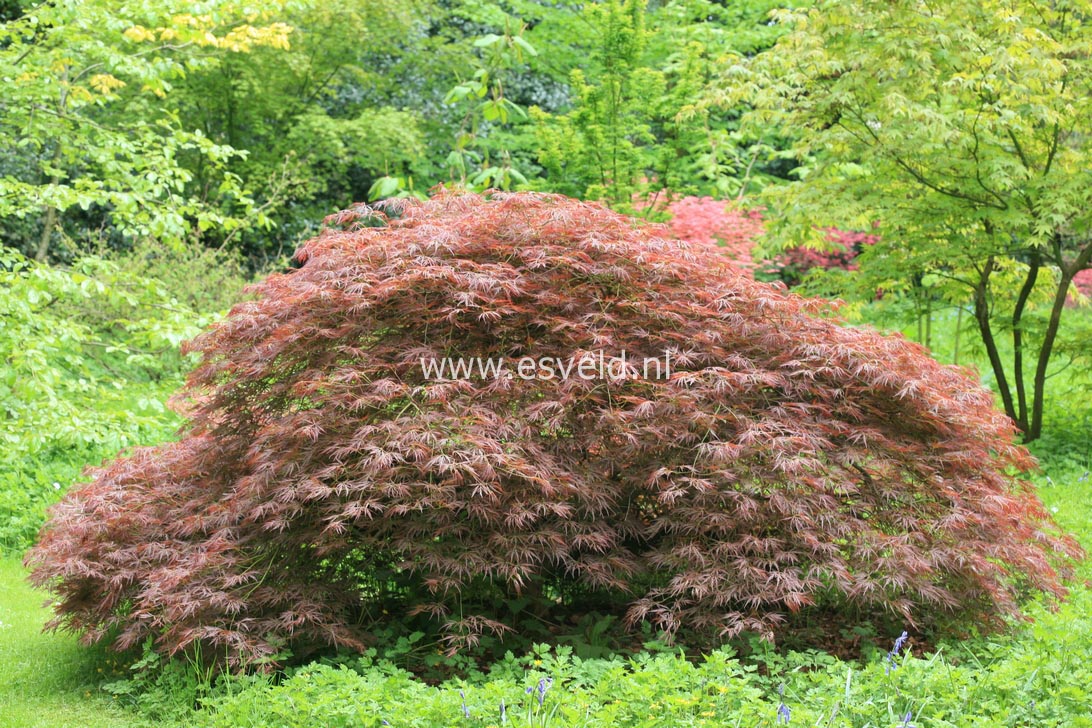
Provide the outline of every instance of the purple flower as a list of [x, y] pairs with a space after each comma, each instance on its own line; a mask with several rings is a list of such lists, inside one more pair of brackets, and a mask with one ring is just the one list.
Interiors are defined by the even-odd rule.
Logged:
[[910, 722], [913, 716], [912, 711], [907, 711], [903, 719], [903, 722], [901, 728], [916, 728]]
[[538, 701], [541, 708], [543, 704], [546, 693], [551, 686], [553, 681], [551, 677], [541, 678], [538, 684]]
[[889, 675], [892, 669], [898, 669], [898, 665], [896, 662], [896, 658], [900, 653], [908, 637], [908, 633], [904, 630], [899, 637], [895, 640], [893, 648], [888, 654], [888, 663], [885, 667], [885, 673]]
[[779, 687], [779, 705], [777, 709], [777, 716], [776, 721], [780, 726], [781, 724], [788, 725], [791, 718], [791, 711], [788, 706], [784, 703], [784, 684], [782, 683]]
[[462, 707], [463, 713], [465, 718], [470, 719], [470, 711], [465, 701], [465, 692], [460, 689], [459, 693], [462, 700]]
[[504, 725], [507, 723], [506, 707], [503, 698], [500, 702], [500, 716], [501, 724]]

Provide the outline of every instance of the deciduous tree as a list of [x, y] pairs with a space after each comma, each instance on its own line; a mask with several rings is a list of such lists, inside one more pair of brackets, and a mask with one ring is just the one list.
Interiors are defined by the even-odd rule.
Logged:
[[[0, 220], [37, 219], [34, 258], [44, 261], [68, 211], [89, 211], [123, 237], [152, 237], [164, 243], [178, 242], [216, 227], [220, 236], [263, 221], [237, 177], [227, 169], [227, 162], [240, 154], [235, 148], [217, 143], [197, 129], [186, 127], [160, 106], [178, 80], [213, 54], [239, 54], [261, 45], [286, 47], [289, 28], [275, 19], [276, 4], [259, 14], [229, 2], [212, 4], [204, 15], [174, 14], [153, 3], [121, 7], [109, 2], [42, 3], [0, 26], [0, 75], [4, 80], [4, 94], [0, 104], [0, 145], [5, 173], [0, 179]], [[206, 168], [206, 185], [193, 189], [193, 165]]]
[[[814, 160], [804, 178], [770, 195], [778, 224], [772, 231], [787, 243], [800, 243], [827, 225], [863, 230], [879, 219], [883, 238], [858, 260], [863, 271], [910, 281], [934, 274], [961, 284], [972, 307], [1006, 413], [1030, 441], [1042, 433], [1046, 379], [1072, 281], [1092, 260], [1092, 6], [1086, 1], [989, 0], [971, 3], [918, 0], [853, 0], [782, 13], [779, 20], [792, 28], [775, 49], [750, 63], [734, 63], [713, 97], [734, 104], [742, 95], [758, 104], [750, 123], [796, 130], [798, 155]], [[1012, 359], [1006, 362], [998, 338], [1012, 336]]]

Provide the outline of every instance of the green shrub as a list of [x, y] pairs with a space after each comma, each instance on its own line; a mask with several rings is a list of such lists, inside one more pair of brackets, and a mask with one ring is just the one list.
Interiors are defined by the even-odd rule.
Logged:
[[181, 246], [165, 246], [153, 240], [145, 239], [134, 244], [132, 248], [115, 258], [118, 266], [130, 276], [154, 280], [185, 308], [195, 312], [207, 313], [227, 311], [242, 298], [241, 292], [250, 280], [244, 260], [237, 252], [193, 245]]
[[45, 507], [56, 500], [84, 467], [133, 444], [161, 441], [170, 437], [179, 420], [162, 405], [167, 395], [178, 386], [185, 363], [178, 346], [212, 320], [213, 314], [201, 314], [175, 297], [170, 288], [158, 280], [105, 259], [87, 256], [65, 269], [35, 264], [14, 251], [0, 249], [0, 452], [0, 551], [16, 551], [28, 547], [43, 521]]

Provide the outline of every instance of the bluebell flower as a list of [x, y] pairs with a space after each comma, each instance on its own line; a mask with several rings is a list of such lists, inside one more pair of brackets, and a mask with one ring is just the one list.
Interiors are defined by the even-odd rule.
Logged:
[[895, 660], [900, 654], [905, 643], [908, 638], [908, 633], [904, 630], [899, 637], [895, 640], [893, 648], [888, 654], [888, 663], [885, 667], [885, 673], [889, 675], [892, 669], [898, 669], [898, 665]]
[[465, 701], [465, 692], [460, 689], [459, 693], [462, 700], [462, 707], [463, 713], [465, 718], [470, 719], [470, 711]]
[[540, 707], [543, 705], [546, 693], [551, 686], [553, 681], [551, 677], [541, 678], [538, 684], [538, 700]]
[[791, 711], [788, 706], [784, 703], [784, 684], [782, 683], [779, 687], [779, 705], [777, 709], [776, 720], [777, 724], [781, 724], [788, 725], [791, 718]]
[[916, 728], [910, 722], [913, 716], [912, 711], [907, 711], [903, 719], [903, 722], [901, 728]]
[[500, 704], [500, 720], [502, 725], [506, 725], [507, 721], [506, 707], [505, 703], [503, 699], [501, 699]]

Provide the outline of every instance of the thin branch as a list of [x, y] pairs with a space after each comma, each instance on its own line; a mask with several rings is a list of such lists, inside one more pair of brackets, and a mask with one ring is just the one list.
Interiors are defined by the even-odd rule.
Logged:
[[868, 130], [868, 134], [872, 137], [874, 144], [869, 144], [867, 140], [854, 130], [840, 121], [834, 122], [866, 145], [872, 146], [909, 174], [922, 185], [936, 192], [950, 197], [967, 201], [981, 206], [1004, 210], [1007, 207], [1000, 207], [989, 200], [980, 198], [952, 189], [931, 181], [907, 162], [886, 147], [883, 142], [867, 124], [862, 121], [861, 126]]

